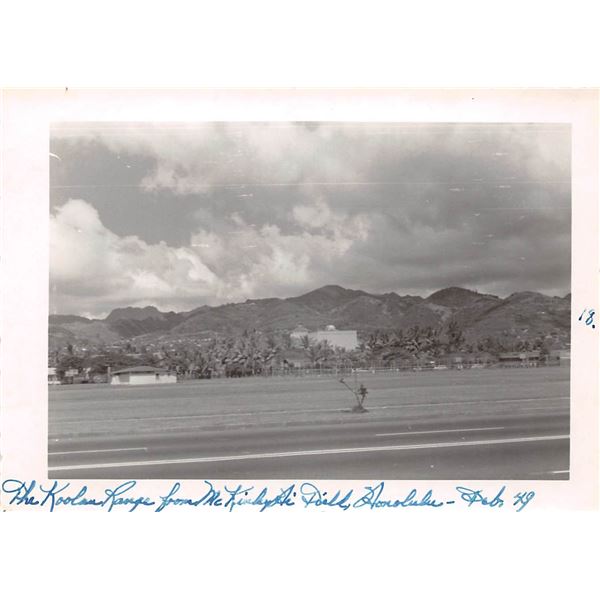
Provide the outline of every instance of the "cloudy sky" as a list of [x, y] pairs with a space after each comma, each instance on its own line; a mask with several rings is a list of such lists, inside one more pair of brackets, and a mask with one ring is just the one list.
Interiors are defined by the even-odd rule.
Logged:
[[561, 296], [570, 291], [570, 131], [567, 126], [547, 124], [371, 124], [315, 123], [86, 124], [62, 124], [52, 128], [50, 143], [51, 312], [102, 317], [115, 307], [155, 305], [163, 310], [188, 310], [203, 304], [215, 305], [254, 298], [295, 296], [329, 283], [368, 291], [426, 295], [446, 286], [459, 286], [504, 296], [516, 291], [531, 290]]

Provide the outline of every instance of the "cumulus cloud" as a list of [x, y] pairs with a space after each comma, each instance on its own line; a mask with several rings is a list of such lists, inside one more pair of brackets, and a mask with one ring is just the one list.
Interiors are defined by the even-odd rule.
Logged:
[[[63, 158], [51, 164], [52, 283], [56, 286], [59, 312], [80, 312], [102, 306], [102, 311], [126, 303], [153, 303], [162, 308], [180, 309], [257, 297], [294, 295], [330, 282], [371, 291], [427, 294], [447, 285], [461, 285], [503, 295], [524, 289], [563, 294], [570, 290], [570, 132], [567, 126], [547, 124], [223, 123], [179, 124], [70, 125], [52, 130], [51, 150]], [[84, 200], [71, 200], [73, 184]]]
[[175, 297], [195, 294], [199, 296], [208, 295], [219, 278], [188, 248], [171, 248], [164, 243], [149, 245], [135, 236], [119, 237], [103, 225], [94, 207], [82, 200], [69, 200], [50, 217], [50, 278], [55, 298], [55, 307], [59, 312], [82, 311], [93, 312], [95, 306], [101, 303], [100, 309], [125, 303], [141, 304], [151, 300], [164, 300], [168, 305]]
[[103, 225], [94, 207], [82, 200], [68, 200], [50, 219], [51, 257], [50, 276], [53, 287], [54, 310], [60, 312], [93, 312], [100, 313], [123, 304], [144, 305], [151, 303], [163, 309], [185, 310], [204, 303], [215, 304], [263, 296], [273, 292], [290, 293], [302, 291], [313, 285], [318, 285], [321, 269], [342, 259], [356, 240], [365, 239], [368, 223], [365, 217], [346, 219], [332, 213], [330, 221], [321, 223], [314, 231], [286, 235], [275, 225], [266, 225], [258, 229], [248, 226], [237, 213], [230, 217], [239, 235], [218, 234], [201, 228], [191, 235], [189, 247], [171, 247], [165, 243], [149, 244], [135, 236], [119, 237]]

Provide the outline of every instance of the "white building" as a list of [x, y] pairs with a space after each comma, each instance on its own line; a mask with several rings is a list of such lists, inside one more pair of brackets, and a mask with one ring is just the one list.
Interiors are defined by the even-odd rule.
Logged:
[[166, 370], [148, 366], [136, 366], [116, 371], [111, 374], [111, 384], [120, 385], [118, 384], [139, 385], [173, 383], [177, 383], [177, 378], [175, 374], [171, 374]]
[[329, 325], [325, 329], [310, 333], [309, 336], [311, 340], [317, 343], [322, 341], [326, 341], [335, 348], [342, 348], [346, 350], [355, 350], [358, 346], [357, 330], [337, 330], [333, 325]]
[[48, 367], [48, 384], [53, 385], [59, 385], [61, 382], [59, 377], [58, 376], [56, 367]]
[[338, 330], [332, 325], [328, 325], [325, 329], [311, 332], [304, 327], [299, 326], [290, 333], [291, 342], [293, 346], [298, 347], [302, 346], [302, 339], [307, 335], [311, 343], [318, 343], [322, 341], [327, 341], [331, 346], [348, 350], [355, 350], [358, 346], [357, 330]]

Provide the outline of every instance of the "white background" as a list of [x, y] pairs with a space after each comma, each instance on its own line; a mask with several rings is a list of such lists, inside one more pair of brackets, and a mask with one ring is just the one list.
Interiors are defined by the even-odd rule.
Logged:
[[[20, 2], [2, 9], [0, 17], [0, 74], [4, 87], [154, 87], [158, 86], [279, 87], [599, 87], [597, 21], [592, 2], [419, 2], [419, 8], [395, 2], [301, 2], [218, 2], [219, 9], [200, 2]], [[549, 511], [535, 514], [471, 515], [450, 520], [421, 514], [367, 515], [352, 518], [312, 513], [287, 519], [281, 513], [193, 518], [187, 513], [156, 516], [16, 513], [0, 515], [0, 593], [4, 597], [27, 596], [107, 598], [237, 596], [298, 598], [480, 596], [485, 598], [594, 597], [598, 591], [598, 514]], [[597, 243], [589, 252], [598, 254]]]

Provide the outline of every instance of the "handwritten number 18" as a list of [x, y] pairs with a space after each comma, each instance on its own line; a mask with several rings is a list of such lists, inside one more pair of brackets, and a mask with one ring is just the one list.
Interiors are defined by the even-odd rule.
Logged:
[[594, 329], [595, 329], [594, 319], [595, 311], [592, 309], [588, 310], [587, 308], [582, 311], [582, 312], [578, 320], [582, 322], [582, 320], [587, 311], [588, 315], [585, 321], [585, 325], [590, 326]]

